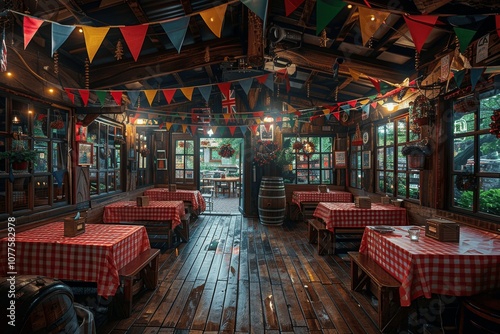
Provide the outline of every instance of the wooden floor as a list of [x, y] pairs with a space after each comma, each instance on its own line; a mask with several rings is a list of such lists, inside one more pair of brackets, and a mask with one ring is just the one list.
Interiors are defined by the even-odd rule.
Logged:
[[314, 245], [308, 244], [306, 224], [299, 222], [277, 226], [263, 226], [255, 219], [244, 218], [240, 215], [214, 216], [201, 215], [191, 226], [191, 237], [188, 243], [181, 244], [178, 248], [166, 250], [161, 256], [160, 262], [159, 285], [155, 291], [147, 291], [141, 295], [130, 318], [119, 320], [112, 320], [99, 328], [98, 333], [380, 333], [374, 321], [376, 317], [375, 308], [359, 293], [350, 292], [349, 263], [345, 256], [317, 256]]

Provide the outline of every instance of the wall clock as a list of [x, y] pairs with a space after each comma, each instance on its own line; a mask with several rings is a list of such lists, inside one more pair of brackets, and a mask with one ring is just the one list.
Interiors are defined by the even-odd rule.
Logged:
[[363, 143], [366, 144], [367, 144], [369, 140], [369, 136], [368, 132], [364, 132], [362, 137], [363, 139]]
[[342, 120], [343, 122], [347, 122], [349, 118], [349, 114], [346, 112], [345, 111], [342, 115]]

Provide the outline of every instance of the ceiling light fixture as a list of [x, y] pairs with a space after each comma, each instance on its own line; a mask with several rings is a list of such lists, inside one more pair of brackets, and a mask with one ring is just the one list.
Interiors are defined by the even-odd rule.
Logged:
[[391, 96], [390, 96], [383, 105], [388, 111], [392, 112], [398, 105], [398, 103], [394, 101], [393, 97]]

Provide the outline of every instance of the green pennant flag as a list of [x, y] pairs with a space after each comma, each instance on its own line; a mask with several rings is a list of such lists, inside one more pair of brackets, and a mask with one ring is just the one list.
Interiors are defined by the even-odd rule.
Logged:
[[316, 13], [317, 19], [316, 33], [318, 36], [321, 32], [330, 22], [346, 5], [346, 3], [340, 0], [318, 0], [317, 3]]
[[462, 53], [463, 54], [466, 49], [469, 45], [477, 31], [458, 27], [454, 27], [454, 30], [457, 37], [459, 41], [460, 47], [460, 53]]
[[386, 82], [382, 81], [380, 81], [380, 93], [383, 95], [394, 88], [394, 87]]
[[100, 100], [101, 106], [104, 106], [106, 98], [107, 92], [107, 91], [102, 90], [98, 90], [94, 92], [97, 95], [99, 102]]

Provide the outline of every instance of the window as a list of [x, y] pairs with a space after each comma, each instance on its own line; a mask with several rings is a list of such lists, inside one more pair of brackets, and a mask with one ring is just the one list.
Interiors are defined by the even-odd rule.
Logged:
[[453, 137], [450, 160], [454, 162], [451, 167], [451, 178], [452, 185], [451, 189], [452, 207], [459, 211], [464, 211], [490, 217], [495, 214], [497, 220], [500, 213], [500, 141], [494, 133], [490, 133], [490, 125], [495, 118], [494, 114], [496, 110], [500, 110], [500, 90], [496, 89], [479, 95], [479, 110], [460, 110], [456, 109], [453, 113]]
[[351, 146], [350, 163], [350, 187], [361, 189], [362, 187], [362, 179], [363, 173], [361, 160], [362, 156], [362, 149], [361, 151], [362, 146]]
[[0, 214], [13, 213], [20, 210], [33, 209], [67, 203], [68, 185], [67, 159], [68, 155], [67, 130], [68, 118], [68, 111], [56, 109], [40, 104], [32, 104], [22, 100], [0, 97], [0, 135], [0, 151], [10, 151], [25, 149], [35, 151], [35, 158], [19, 170], [13, 170], [17, 167], [8, 159], [0, 159]]
[[[298, 138], [292, 137], [286, 137], [282, 140], [290, 140], [291, 143], [285, 151], [285, 160], [291, 161], [292, 170], [287, 172], [283, 175], [285, 183], [306, 184], [333, 184], [334, 180], [333, 175], [333, 156], [332, 149], [333, 141], [332, 137], [302, 137]], [[305, 154], [304, 150], [293, 150], [293, 144], [297, 141], [304, 143], [314, 143], [314, 152], [311, 154]]]
[[176, 139], [174, 143], [175, 143], [175, 183], [194, 183], [194, 140]]
[[121, 190], [121, 141], [115, 141], [115, 138], [122, 138], [122, 127], [116, 124], [102, 120], [95, 120], [87, 127], [87, 142], [92, 143], [94, 152], [92, 156], [93, 158], [90, 168], [90, 195], [101, 195]]
[[376, 141], [376, 188], [377, 192], [392, 196], [410, 199], [419, 199], [420, 195], [420, 171], [408, 168], [407, 163], [407, 159], [401, 152], [405, 144], [419, 139], [418, 134], [410, 131], [408, 116], [394, 120], [388, 123], [377, 126]]

